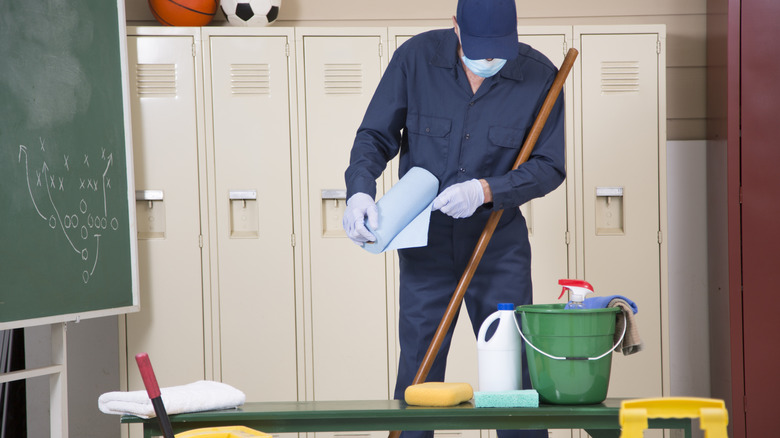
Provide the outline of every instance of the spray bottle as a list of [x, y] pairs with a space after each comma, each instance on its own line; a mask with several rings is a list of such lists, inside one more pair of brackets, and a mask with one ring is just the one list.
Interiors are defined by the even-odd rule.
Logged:
[[583, 302], [587, 294], [593, 293], [594, 291], [593, 286], [584, 280], [561, 279], [558, 283], [563, 287], [562, 291], [558, 299], [562, 298], [568, 288], [571, 293], [570, 300], [565, 309], [583, 309]]

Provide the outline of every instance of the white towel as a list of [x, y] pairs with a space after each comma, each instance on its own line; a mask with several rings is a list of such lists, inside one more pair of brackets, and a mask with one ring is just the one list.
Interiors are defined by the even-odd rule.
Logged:
[[[229, 385], [220, 382], [210, 381], [198, 381], [186, 385], [164, 388], [160, 390], [163, 403], [168, 414], [173, 414], [235, 408], [245, 403], [245, 394]], [[105, 393], [100, 396], [98, 401], [99, 409], [104, 413], [122, 415], [128, 414], [144, 418], [150, 418], [156, 415], [151, 401], [146, 391], [117, 391]]]

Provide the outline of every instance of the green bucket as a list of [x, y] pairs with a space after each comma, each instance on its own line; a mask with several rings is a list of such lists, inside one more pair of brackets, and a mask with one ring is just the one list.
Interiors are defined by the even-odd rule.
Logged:
[[611, 370], [611, 353], [622, 340], [622, 335], [618, 343], [613, 342], [618, 308], [564, 310], [565, 304], [519, 305], [515, 311], [521, 315], [521, 334], [526, 343], [526, 351], [530, 376], [534, 389], [539, 393], [540, 401], [552, 404], [594, 404], [602, 402], [606, 398]]

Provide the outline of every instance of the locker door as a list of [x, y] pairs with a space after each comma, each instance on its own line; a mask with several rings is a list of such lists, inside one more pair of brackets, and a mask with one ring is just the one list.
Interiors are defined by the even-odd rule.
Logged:
[[[565, 123], [566, 137], [567, 179], [555, 190], [544, 197], [532, 200], [520, 207], [527, 223], [532, 252], [532, 268], [533, 302], [538, 304], [557, 302], [558, 292], [558, 280], [569, 276], [568, 267], [568, 246], [566, 237], [568, 228], [567, 187], [573, 188], [574, 184], [572, 160], [573, 162], [573, 79], [570, 73], [563, 91], [566, 104], [566, 119]], [[519, 38], [521, 42], [528, 44], [548, 57], [555, 66], [559, 68], [564, 59], [565, 35], [561, 33], [552, 35], [536, 34], [521, 34]]]
[[133, 357], [139, 352], [148, 352], [154, 364], [158, 381], [164, 386], [180, 385], [205, 378], [202, 269], [199, 237], [201, 233], [199, 195], [195, 62], [192, 37], [129, 36], [128, 44], [134, 148], [135, 182], [137, 191], [148, 191], [138, 196], [137, 211], [141, 312], [126, 315], [128, 389], [141, 390], [144, 386]]
[[[356, 247], [344, 234], [341, 223], [344, 200], [327, 194], [327, 190], [344, 190], [344, 175], [355, 134], [381, 75], [380, 36], [303, 36], [305, 99], [305, 134], [308, 180], [310, 256], [309, 260], [313, 378], [313, 398], [317, 400], [384, 399], [388, 398], [388, 352], [387, 281], [385, 271], [385, 255], [374, 255]], [[378, 195], [385, 191], [380, 177], [377, 189]]]
[[246, 393], [248, 401], [297, 400], [296, 326], [294, 269], [292, 188], [288, 57], [285, 52], [287, 41], [286, 36], [211, 36], [209, 40], [213, 131], [214, 198], [212, 204], [216, 211], [217, 261], [218, 276], [220, 369], [222, 381], [240, 388]]
[[583, 214], [584, 260], [582, 271], [586, 280], [592, 283], [599, 295], [622, 294], [638, 303], [637, 323], [645, 346], [642, 352], [630, 356], [614, 353], [609, 397], [657, 397], [662, 395], [661, 286], [659, 231], [659, 104], [659, 55], [657, 51], [659, 36], [654, 33], [642, 34], [585, 34], [580, 36], [581, 45]]

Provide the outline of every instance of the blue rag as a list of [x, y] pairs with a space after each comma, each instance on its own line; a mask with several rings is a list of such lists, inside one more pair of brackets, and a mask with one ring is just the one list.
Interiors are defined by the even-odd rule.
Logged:
[[[619, 299], [623, 300], [630, 305], [634, 314], [638, 313], [638, 308], [636, 304], [631, 300], [623, 296], [619, 295], [612, 295], [610, 296], [601, 296], [586, 298], [583, 302], [583, 308], [590, 309], [607, 308], [610, 302], [615, 299]], [[570, 308], [570, 304], [567, 304], [565, 308], [568, 309]]]

